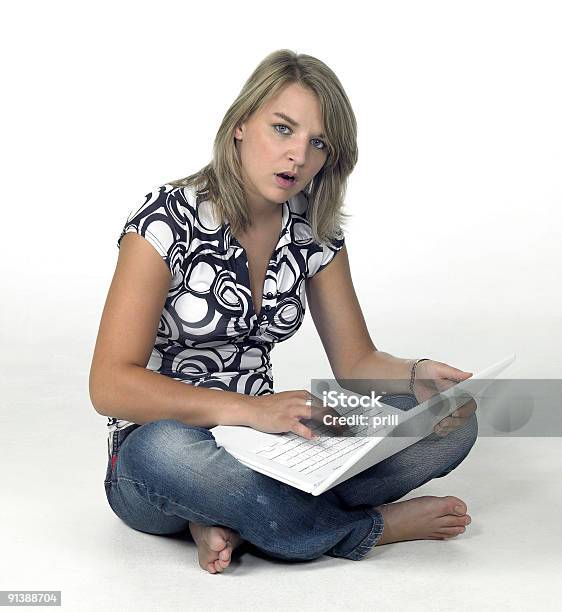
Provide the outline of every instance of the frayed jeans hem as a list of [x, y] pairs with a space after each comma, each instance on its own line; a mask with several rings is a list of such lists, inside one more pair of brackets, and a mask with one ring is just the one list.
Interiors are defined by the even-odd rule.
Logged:
[[381, 537], [384, 529], [384, 519], [382, 513], [375, 509], [363, 510], [373, 521], [371, 530], [370, 531], [360, 544], [353, 548], [350, 552], [343, 554], [335, 552], [336, 547], [335, 547], [325, 554], [329, 556], [348, 559], [356, 561], [363, 559], [376, 544]]

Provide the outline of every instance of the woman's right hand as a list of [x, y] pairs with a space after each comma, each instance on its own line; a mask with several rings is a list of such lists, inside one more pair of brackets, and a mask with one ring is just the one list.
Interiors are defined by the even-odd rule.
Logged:
[[[292, 432], [307, 439], [312, 439], [316, 437], [310, 428], [300, 422], [300, 419], [312, 421], [323, 427], [323, 415], [340, 416], [337, 412], [329, 408], [324, 407], [321, 400], [306, 390], [294, 390], [258, 396], [247, 396], [248, 405], [252, 408], [249, 425], [256, 430], [268, 433], [277, 433]], [[344, 427], [333, 425], [332, 429], [337, 432], [345, 431]]]

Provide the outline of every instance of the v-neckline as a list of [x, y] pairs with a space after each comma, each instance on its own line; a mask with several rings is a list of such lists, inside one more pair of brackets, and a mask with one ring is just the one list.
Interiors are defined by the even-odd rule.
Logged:
[[264, 301], [267, 276], [273, 259], [274, 260], [279, 240], [270, 255], [265, 272], [264, 279], [261, 289], [261, 300], [260, 311], [256, 313], [256, 307], [253, 296], [251, 276], [250, 272], [248, 256], [245, 248], [240, 244], [244, 258], [248, 275], [248, 287], [250, 295], [250, 301], [252, 314], [250, 318], [260, 318], [264, 309]]
[[[264, 310], [264, 299], [266, 296], [265, 290], [267, 282], [267, 277], [272, 261], [274, 261], [276, 252], [280, 244], [284, 237], [286, 230], [285, 226], [288, 221], [289, 215], [288, 205], [285, 201], [282, 206], [281, 225], [276, 242], [268, 260], [263, 282], [261, 288], [261, 304], [259, 314], [256, 310], [255, 302], [254, 303], [248, 255], [246, 250], [236, 237], [232, 236], [232, 239], [235, 243], [240, 248], [244, 258], [245, 268], [247, 272], [247, 283], [250, 295], [249, 301], [252, 314], [251, 313], [250, 319], [256, 318], [258, 321], [261, 317]], [[287, 213], [287, 218], [285, 215], [285, 210]]]

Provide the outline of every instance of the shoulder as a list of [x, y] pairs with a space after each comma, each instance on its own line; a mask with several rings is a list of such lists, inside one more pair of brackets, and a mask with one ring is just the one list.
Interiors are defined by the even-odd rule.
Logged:
[[148, 240], [162, 256], [166, 257], [178, 250], [183, 250], [188, 242], [192, 232], [193, 225], [194, 207], [193, 198], [187, 189], [166, 183], [151, 188], [144, 196], [129, 213], [126, 221], [117, 242], [118, 247], [125, 234], [135, 232]]
[[292, 241], [301, 251], [306, 253], [307, 277], [311, 278], [326, 267], [332, 260], [338, 251], [344, 247], [345, 239], [343, 231], [339, 228], [335, 235], [331, 239], [323, 241], [314, 240], [314, 235], [309, 218], [309, 203], [308, 196], [302, 191], [288, 201], [291, 215], [291, 225]]
[[344, 239], [344, 231], [339, 227], [333, 237], [327, 240], [315, 240], [310, 217], [310, 208], [308, 196], [303, 190], [289, 200], [289, 206], [295, 231], [295, 235], [301, 244], [307, 244], [315, 250], [322, 249], [328, 246], [335, 246], [341, 248], [341, 243]]
[[182, 187], [177, 187], [166, 183], [154, 187], [145, 193], [144, 197], [129, 214], [128, 222], [143, 221], [150, 219], [151, 222], [159, 220], [165, 222], [182, 225], [192, 209], [191, 198], [186, 188]]
[[302, 191], [289, 199], [288, 203], [291, 219], [291, 230], [293, 242], [300, 247], [305, 247], [310, 251], [315, 251], [322, 248], [323, 243], [315, 240], [313, 231], [309, 215], [310, 210], [308, 196], [304, 191]]
[[155, 187], [145, 194], [143, 203], [129, 217], [129, 223], [135, 219], [152, 222], [159, 221], [169, 225], [186, 229], [190, 235], [194, 232], [201, 233], [213, 233], [220, 229], [222, 224], [218, 218], [211, 202], [208, 197], [208, 191], [197, 191], [194, 186], [177, 186], [166, 183]]

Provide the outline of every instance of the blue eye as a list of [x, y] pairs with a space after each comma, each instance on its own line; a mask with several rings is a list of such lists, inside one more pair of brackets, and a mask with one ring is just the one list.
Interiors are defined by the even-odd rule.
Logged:
[[[289, 129], [290, 130], [289, 126], [288, 126], [284, 124], [276, 124], [273, 126], [278, 134], [287, 135], [289, 134], [286, 132], [281, 132], [275, 128], [281, 127]], [[322, 140], [318, 139], [312, 139], [322, 143], [322, 147], [314, 147], [319, 150], [323, 150], [327, 148], [327, 145]]]
[[[291, 128], [287, 128], [289, 127], [283, 124], [276, 124], [272, 127], [276, 128], [279, 127], [284, 127], [289, 129]], [[277, 130], [275, 130], [279, 133], [286, 134], [286, 132], [280, 132]]]

